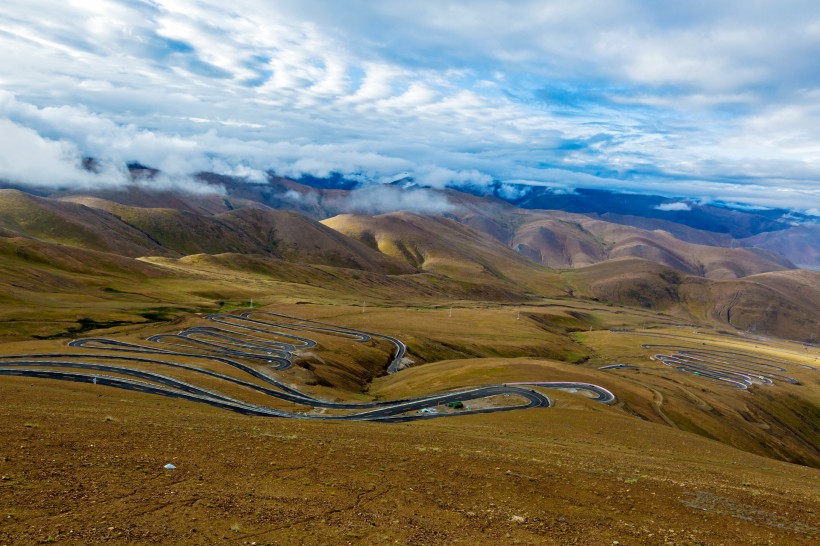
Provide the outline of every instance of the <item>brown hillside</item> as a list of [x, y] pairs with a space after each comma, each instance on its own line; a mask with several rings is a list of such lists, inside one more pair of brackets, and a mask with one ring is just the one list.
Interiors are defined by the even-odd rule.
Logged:
[[213, 217], [169, 208], [142, 208], [113, 204], [108, 205], [111, 213], [144, 232], [163, 246], [181, 255], [229, 252], [250, 253], [265, 252], [265, 247], [239, 230]]
[[254, 203], [240, 199], [227, 198], [217, 192], [209, 194], [199, 195], [176, 191], [160, 191], [152, 189], [147, 189], [138, 185], [132, 185], [125, 188], [113, 190], [101, 190], [91, 191], [85, 190], [81, 193], [68, 192], [58, 193], [53, 196], [67, 201], [82, 202], [87, 199], [97, 199], [132, 207], [145, 208], [168, 208], [198, 214], [216, 214], [244, 206], [254, 206]]
[[9, 232], [37, 239], [45, 242], [54, 243], [134, 257], [148, 255], [166, 255], [168, 251], [141, 231], [106, 211], [74, 203], [39, 197], [15, 190], [0, 190], [0, 227]]
[[805, 225], [793, 227], [782, 231], [764, 233], [738, 241], [744, 246], [758, 247], [781, 254], [796, 264], [820, 266], [820, 225]]
[[648, 260], [627, 257], [610, 260], [590, 266], [564, 272], [563, 276], [572, 295], [591, 298], [606, 302], [622, 305], [660, 310], [669, 310], [674, 308], [681, 312], [679, 288], [686, 276], [674, 269]]
[[72, 197], [72, 201], [79, 201], [89, 206], [104, 210], [165, 248], [159, 255], [221, 254], [226, 253], [272, 255], [286, 260], [368, 270], [385, 273], [408, 273], [414, 270], [403, 262], [389, 257], [298, 213], [256, 207], [239, 209], [215, 215], [165, 208], [148, 208], [132, 207], [94, 197]]
[[787, 339], [810, 341], [820, 332], [820, 318], [817, 313], [817, 303], [820, 299], [820, 272], [801, 270], [778, 271], [723, 281], [712, 281], [696, 276], [683, 274], [671, 268], [649, 261], [633, 258], [618, 258], [587, 267], [563, 272], [563, 277], [568, 288], [576, 296], [592, 298], [610, 303], [671, 312], [685, 318], [729, 325], [739, 330], [773, 335]]
[[112, 254], [48, 243], [25, 237], [0, 237], [0, 337], [4, 340], [39, 335], [69, 334], [73, 331], [98, 323], [143, 321], [148, 308], [160, 306], [178, 306], [178, 292], [172, 296], [169, 290], [156, 290], [156, 283], [175, 283], [174, 273], [144, 262]]
[[466, 283], [498, 287], [502, 286], [519, 293], [523, 290], [530, 293], [555, 293], [554, 286], [558, 278], [555, 274], [535, 264], [489, 236], [447, 218], [423, 216], [405, 212], [399, 212], [370, 217], [358, 215], [340, 215], [322, 222], [328, 226], [357, 239], [386, 254], [403, 260], [417, 268], [438, 273]]
[[357, 240], [342, 234], [322, 224], [295, 212], [260, 209], [241, 209], [216, 216], [220, 221], [246, 233], [268, 252], [288, 261], [311, 263], [366, 270], [374, 272], [400, 274], [411, 273], [415, 271], [413, 267], [404, 262], [378, 252]]
[[793, 264], [781, 256], [759, 249], [728, 249], [684, 242], [663, 231], [649, 231], [629, 226], [596, 220], [580, 215], [556, 212], [533, 214], [531, 219], [519, 227], [512, 241], [513, 247], [523, 254], [553, 268], [581, 267], [614, 258], [629, 257], [642, 258], [674, 268], [682, 272], [718, 280], [738, 278], [754, 274], [794, 268]]
[[588, 214], [588, 216], [608, 222], [626, 225], [650, 231], [660, 230], [668, 232], [680, 240], [694, 244], [731, 247], [733, 239], [728, 233], [719, 233], [695, 228], [669, 220], [611, 213], [598, 214]]
[[[817, 306], [820, 301], [820, 272], [807, 270], [793, 270], [765, 273], [731, 281], [719, 282], [708, 285], [708, 318], [730, 324], [736, 328], [750, 332], [765, 333], [788, 339], [795, 339], [815, 342], [820, 332], [820, 318], [817, 313]], [[694, 294], [701, 295], [704, 287], [688, 286], [687, 297], [693, 298]]]

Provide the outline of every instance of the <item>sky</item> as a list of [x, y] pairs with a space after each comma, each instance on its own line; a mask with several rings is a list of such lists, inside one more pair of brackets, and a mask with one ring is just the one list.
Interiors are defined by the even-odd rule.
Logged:
[[[37, 187], [113, 187], [128, 183], [125, 164], [136, 161], [163, 171], [153, 185], [211, 192], [191, 175], [204, 171], [241, 176], [263, 184], [268, 170], [288, 177], [340, 175], [365, 181], [388, 182], [408, 175], [432, 187], [498, 182], [547, 186], [562, 190], [598, 188], [793, 209], [820, 215], [820, 2], [780, 0], [658, 2], [654, 0], [493, 1], [407, 0], [231, 0], [3, 0], [0, 16], [0, 179]], [[84, 156], [98, 160], [97, 173], [81, 168]]]

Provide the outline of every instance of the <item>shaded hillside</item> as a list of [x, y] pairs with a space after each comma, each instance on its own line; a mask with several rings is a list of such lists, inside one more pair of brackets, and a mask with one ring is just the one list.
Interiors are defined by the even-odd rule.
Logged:
[[747, 238], [736, 239], [725, 233], [718, 233], [696, 229], [682, 224], [667, 220], [634, 216], [626, 216], [608, 213], [593, 216], [608, 222], [637, 227], [648, 230], [664, 230], [683, 241], [697, 244], [732, 248], [743, 247], [752, 247], [764, 249], [781, 255], [793, 263], [803, 265], [820, 265], [820, 225], [808, 224], [793, 226], [778, 231], [761, 233]]
[[129, 256], [153, 255], [164, 255], [170, 253], [167, 249], [138, 229], [105, 211], [75, 203], [64, 202], [35, 196], [15, 190], [0, 190], [0, 227], [10, 232], [47, 242]]
[[730, 249], [688, 243], [680, 240], [663, 231], [648, 231], [633, 227], [596, 220], [580, 215], [557, 212], [535, 214], [518, 228], [512, 241], [513, 247], [521, 253], [550, 267], [557, 268], [582, 267], [614, 258], [629, 257], [641, 258], [672, 267], [682, 272], [714, 279], [731, 279], [764, 272], [794, 268], [793, 264], [779, 255], [760, 249]]
[[175, 273], [138, 260], [107, 253], [38, 241], [30, 238], [0, 236], [0, 338], [5, 340], [39, 336], [68, 335], [96, 326], [102, 326], [124, 322], [142, 322], [159, 312], [150, 310], [183, 307], [195, 298], [181, 298], [177, 288], [165, 289], [156, 286], [165, 283], [173, 287], [177, 279]]
[[0, 237], [0, 256], [8, 268], [0, 278], [3, 282], [14, 278], [17, 282], [33, 283], [32, 286], [40, 286], [25, 275], [25, 266], [41, 266], [69, 273], [96, 275], [124, 275], [130, 277], [152, 277], [164, 275], [162, 271], [141, 261], [108, 253], [43, 242], [24, 237]]
[[222, 214], [216, 217], [219, 221], [232, 226], [254, 239], [268, 252], [280, 258], [290, 261], [321, 264], [358, 269], [390, 274], [403, 274], [415, 272], [415, 268], [404, 262], [378, 252], [357, 240], [342, 234], [322, 224], [295, 212], [254, 209], [243, 209]]
[[713, 283], [707, 286], [688, 287], [687, 299], [702, 297], [704, 288], [708, 290], [707, 316], [715, 321], [727, 323], [738, 329], [756, 333], [771, 334], [782, 338], [816, 342], [820, 331], [820, 319], [817, 312], [817, 304], [820, 300], [820, 271], [795, 270], [765, 273], [731, 281]]
[[651, 231], [662, 230], [685, 242], [702, 245], [731, 247], [735, 239], [727, 233], [720, 233], [698, 229], [671, 220], [659, 218], [652, 218], [630, 215], [623, 215], [612, 213], [605, 213], [601, 214], [590, 214], [589, 216], [603, 221], [635, 227]]
[[608, 303], [666, 311], [677, 311], [688, 316], [688, 311], [681, 303], [681, 287], [687, 276], [667, 266], [638, 258], [626, 257], [611, 260], [589, 266], [563, 272], [562, 277], [569, 293], [577, 297], [590, 298]]
[[414, 271], [403, 262], [392, 259], [364, 245], [298, 213], [254, 207], [225, 212], [215, 215], [165, 208], [147, 208], [133, 207], [93, 197], [72, 197], [71, 199], [105, 211], [153, 241], [165, 250], [154, 254], [170, 256], [225, 253], [270, 255], [293, 261], [322, 264], [388, 273], [406, 273]]
[[145, 208], [126, 206], [105, 200], [85, 198], [85, 203], [105, 210], [144, 233], [163, 247], [178, 255], [205, 253], [233, 252], [248, 253], [265, 252], [265, 246], [255, 239], [249, 238], [242, 231], [222, 222], [210, 215], [203, 215], [188, 211], [169, 208]]
[[781, 254], [796, 264], [805, 265], [820, 266], [820, 224], [796, 226], [785, 230], [772, 233], [764, 233], [738, 241], [740, 245], [763, 248]]
[[820, 331], [820, 317], [817, 312], [817, 303], [820, 299], [820, 271], [794, 270], [771, 272], [730, 280], [714, 281], [686, 274], [656, 263], [636, 258], [621, 258], [566, 272], [562, 275], [568, 291], [574, 295], [609, 303], [669, 312], [694, 321], [728, 325], [736, 329], [808, 342], [815, 339]]
[[68, 200], [82, 202], [82, 198], [91, 197], [133, 207], [148, 208], [166, 208], [198, 214], [211, 215], [241, 207], [260, 206], [253, 201], [248, 201], [223, 195], [219, 191], [220, 187], [215, 184], [215, 189], [213, 193], [203, 194], [194, 194], [181, 191], [159, 190], [139, 185], [134, 185], [118, 189], [100, 189], [92, 191], [85, 189], [79, 192], [70, 192], [66, 191], [55, 193], [52, 197]]

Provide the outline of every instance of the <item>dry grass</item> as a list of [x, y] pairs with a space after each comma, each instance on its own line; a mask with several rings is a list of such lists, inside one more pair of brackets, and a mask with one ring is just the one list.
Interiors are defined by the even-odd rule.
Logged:
[[[618, 404], [606, 407], [576, 395], [550, 391], [555, 408], [387, 426], [365, 423], [304, 422], [243, 417], [196, 404], [88, 385], [8, 377], [0, 379], [0, 544], [52, 541], [82, 544], [110, 541], [121, 543], [468, 543], [575, 544], [601, 543], [808, 544], [817, 536], [817, 470], [774, 460], [779, 459], [817, 466], [816, 445], [820, 386], [816, 374], [796, 365], [816, 362], [819, 353], [788, 342], [742, 340], [682, 327], [693, 319], [672, 305], [670, 314], [573, 299], [541, 299], [535, 296], [587, 290], [602, 277], [543, 272], [523, 282], [529, 270], [516, 260], [500, 260], [498, 270], [480, 269], [482, 254], [458, 255], [453, 248], [415, 249], [434, 273], [393, 276], [231, 254], [136, 260], [27, 241], [0, 254], [0, 335], [3, 354], [65, 351], [65, 338], [32, 340], [33, 336], [104, 334], [129, 341], [202, 323], [196, 312], [239, 309], [251, 300], [280, 312], [398, 336], [408, 344], [411, 367], [392, 377], [381, 376], [390, 348], [379, 342], [361, 345], [334, 336], [316, 335], [320, 347], [281, 377], [309, 393], [331, 399], [373, 400], [504, 381], [575, 380], [601, 384], [617, 394]], [[653, 351], [640, 348], [656, 331], [684, 335], [689, 342], [792, 359], [789, 371], [803, 384], [760, 387], [744, 393], [676, 372], [649, 359]], [[177, 377], [261, 404], [269, 400], [182, 371]], [[639, 370], [599, 371], [597, 367], [618, 362], [635, 364]], [[185, 358], [186, 362], [215, 369], [217, 364]], [[179, 467], [174, 473], [161, 470], [168, 461]], [[614, 334], [609, 328], [647, 329]], [[472, 277], [493, 279], [484, 287]]]
[[[594, 413], [584, 405], [391, 426], [356, 423], [303, 422], [242, 417], [197, 405], [81, 385], [68, 389], [52, 382], [17, 379], [1, 382], [0, 433], [5, 440], [0, 456], [0, 491], [4, 520], [0, 533], [2, 543], [34, 543], [51, 537], [62, 543], [201, 543], [316, 544], [345, 542], [419, 544], [465, 543], [480, 544], [588, 544], [591, 536], [601, 544], [681, 544], [809, 544], [817, 535], [817, 471], [755, 456], [697, 436], [633, 418], [608, 407]], [[101, 421], [99, 414], [123, 415], [121, 422]], [[169, 460], [178, 467], [173, 473], [161, 469]], [[23, 424], [36, 420], [43, 426], [32, 430]], [[511, 520], [514, 515], [526, 518], [524, 524]]]

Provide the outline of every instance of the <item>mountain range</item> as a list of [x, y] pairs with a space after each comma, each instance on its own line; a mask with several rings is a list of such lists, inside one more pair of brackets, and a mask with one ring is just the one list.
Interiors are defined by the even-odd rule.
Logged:
[[23, 246], [58, 245], [61, 254], [82, 250], [139, 261], [134, 270], [171, 263], [201, 264], [223, 256], [245, 256], [240, 262], [295, 264], [367, 273], [371, 283], [402, 281], [410, 290], [470, 299], [521, 301], [541, 296], [582, 297], [614, 304], [635, 306], [738, 329], [805, 341], [814, 340], [820, 322], [816, 304], [820, 299], [820, 274], [795, 264], [820, 265], [820, 225], [789, 217], [786, 211], [742, 211], [714, 205], [675, 201], [660, 197], [627, 195], [588, 190], [563, 195], [539, 187], [511, 193], [496, 187], [484, 192], [423, 188], [405, 180], [382, 186], [351, 187], [344, 181], [294, 180], [273, 176], [264, 184], [208, 173], [198, 175], [201, 182], [213, 185], [214, 192], [197, 194], [152, 190], [144, 181], [156, 172], [134, 165], [135, 184], [125, 189], [89, 191], [57, 191], [36, 195], [20, 189], [0, 189], [0, 235], [7, 241], [27, 241]]

